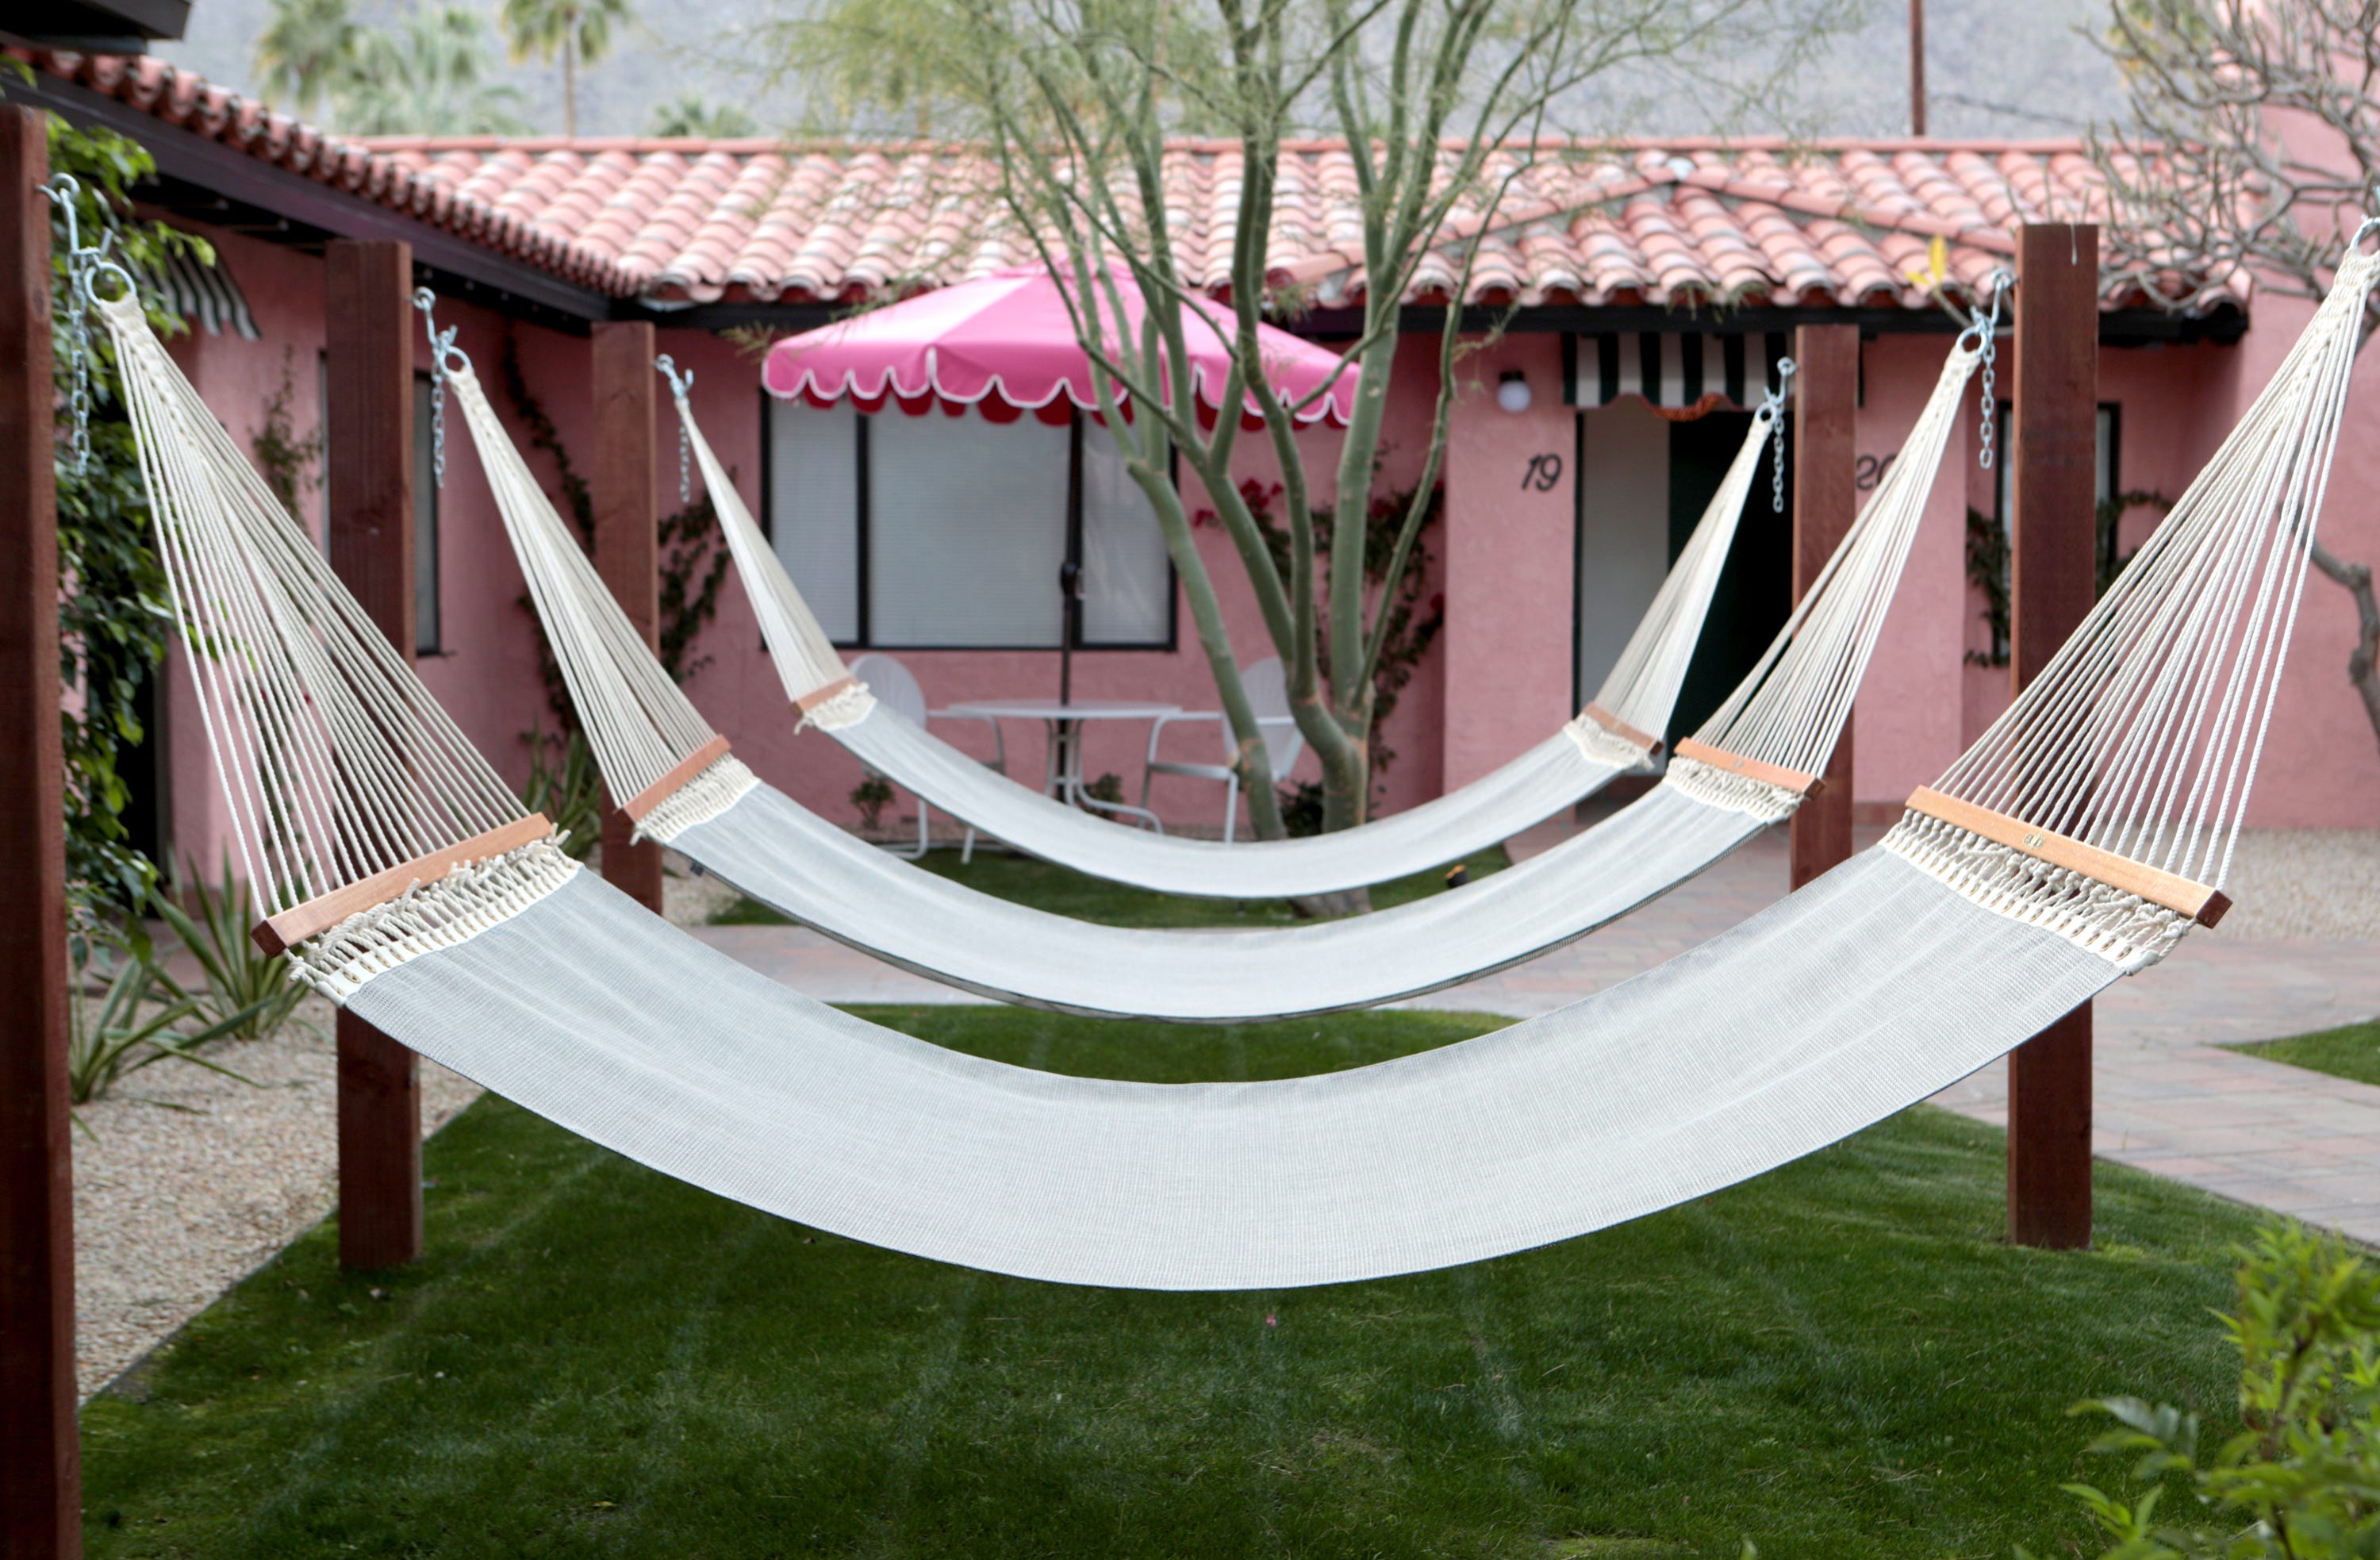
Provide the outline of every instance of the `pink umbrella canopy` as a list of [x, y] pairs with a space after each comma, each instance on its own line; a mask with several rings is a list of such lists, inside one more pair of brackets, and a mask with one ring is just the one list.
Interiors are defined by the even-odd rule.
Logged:
[[[953, 416], [972, 408], [991, 421], [1007, 422], [1029, 411], [1043, 421], [1063, 425], [1076, 409], [1096, 413], [1099, 404], [1090, 360], [1081, 347], [1060, 286], [1041, 268], [1015, 268], [931, 292], [780, 341], [767, 354], [762, 381], [771, 395], [825, 407], [845, 397], [872, 413], [890, 400], [914, 416], [937, 404]], [[1258, 325], [1259, 347], [1268, 381], [1292, 404], [1328, 384], [1330, 389], [1298, 414], [1301, 421], [1347, 422], [1354, 394], [1354, 374], [1341, 370], [1339, 354], [1268, 325]], [[1184, 320], [1196, 398], [1208, 417], [1218, 411], [1232, 364], [1224, 335], [1229, 318], [1195, 306]], [[1136, 332], [1143, 313], [1138, 290], [1127, 275], [1118, 274], [1129, 328]], [[1252, 400], [1241, 408], [1244, 423], [1259, 423]]]

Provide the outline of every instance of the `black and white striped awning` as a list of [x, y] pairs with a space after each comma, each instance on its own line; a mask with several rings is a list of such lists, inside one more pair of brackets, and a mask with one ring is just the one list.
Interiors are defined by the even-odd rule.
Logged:
[[194, 320], [210, 335], [223, 335], [227, 330], [248, 340], [260, 340], [261, 335], [246, 299], [219, 252], [212, 267], [187, 253], [179, 252], [167, 256], [160, 266], [144, 271], [142, 280], [170, 311]]
[[1577, 334], [1564, 338], [1565, 404], [1597, 408], [1630, 396], [1640, 396], [1658, 408], [1687, 410], [1755, 407], [1775, 383], [1774, 364], [1790, 354], [1786, 333], [1643, 333]]

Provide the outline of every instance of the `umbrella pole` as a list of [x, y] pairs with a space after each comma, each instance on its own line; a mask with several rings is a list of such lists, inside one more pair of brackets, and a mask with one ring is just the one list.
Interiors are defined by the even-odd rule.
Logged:
[[1060, 703], [1063, 706], [1071, 703], [1071, 659], [1073, 648], [1079, 633], [1080, 601], [1080, 566], [1070, 558], [1061, 565], [1059, 579], [1062, 596], [1062, 668]]

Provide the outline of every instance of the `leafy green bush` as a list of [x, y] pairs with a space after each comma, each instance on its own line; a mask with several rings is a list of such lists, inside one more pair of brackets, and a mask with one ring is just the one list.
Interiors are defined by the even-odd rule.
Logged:
[[[565, 737], [549, 737], [535, 726], [524, 736], [531, 753], [531, 768], [522, 792], [523, 803], [529, 811], [543, 814], [555, 827], [565, 851], [574, 859], [584, 860], [601, 839], [601, 778], [583, 733], [573, 729]], [[552, 747], [559, 747], [559, 763], [549, 763], [548, 753]]]
[[[2265, 1229], [2242, 1257], [2238, 1313], [2222, 1319], [2242, 1361], [2240, 1400], [2245, 1429], [2201, 1463], [2198, 1415], [2130, 1397], [2078, 1404], [2075, 1412], [2106, 1414], [2119, 1425], [2092, 1444], [2095, 1453], [2134, 1456], [2131, 1499], [2085, 1483], [2068, 1484], [2098, 1530], [2115, 1542], [2104, 1560], [2370, 1560], [2380, 1554], [2380, 1270], [2335, 1237], [2291, 1224]], [[2160, 1503], [2174, 1498], [2191, 1503], [2186, 1517], [2161, 1519]]]
[[67, 1073], [69, 1100], [82, 1105], [104, 1098], [128, 1076], [163, 1060], [187, 1062], [248, 1083], [253, 1081], [198, 1053], [200, 1046], [229, 1035], [254, 1018], [254, 1007], [231, 1013], [188, 1031], [180, 1027], [200, 1015], [198, 1004], [172, 983], [160, 966], [147, 932], [137, 919], [128, 919], [121, 928], [85, 933], [73, 939], [74, 976]]
[[[264, 953], [249, 935], [258, 920], [247, 884], [237, 878], [226, 851], [216, 884], [209, 885], [190, 864], [187, 882], [174, 896], [152, 891], [152, 908], [200, 965], [206, 980], [199, 992], [187, 991], [161, 969], [158, 979], [176, 997], [188, 1000], [209, 1022], [232, 1025], [225, 1032], [239, 1040], [269, 1040], [291, 1018], [306, 990], [290, 978], [289, 967], [281, 957]], [[187, 913], [178, 899], [196, 905], [197, 916]]]

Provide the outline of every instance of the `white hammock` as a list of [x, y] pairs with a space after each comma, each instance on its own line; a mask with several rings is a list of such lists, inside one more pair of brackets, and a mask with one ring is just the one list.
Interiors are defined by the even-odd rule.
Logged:
[[1747, 436], [1694, 532], [1594, 700], [1567, 725], [1501, 768], [1430, 801], [1347, 831], [1284, 841], [1220, 842], [1127, 830], [1010, 780], [878, 702], [853, 676], [792, 581], [694, 421], [675, 375], [679, 415], [786, 694], [806, 725], [821, 729], [868, 766], [973, 827], [1029, 854], [1100, 877], [1174, 895], [1261, 899], [1328, 894], [1405, 875], [1496, 844], [1593, 793], [1620, 774], [1647, 772], [1670, 720], [1764, 452], [1780, 416], [1781, 394], [1756, 412]]
[[[1029, 1277], [1163, 1289], [1276, 1286], [1373, 1277], [1484, 1258], [1584, 1233], [1721, 1187], [1805, 1153], [1924, 1097], [2012, 1046], [2222, 909], [2220, 894], [2176, 874], [2200, 870], [2219, 886], [2277, 686], [2353, 360], [2359, 317], [2380, 262], [2350, 252], [2328, 298], [2255, 407], [2061, 653], [1880, 846], [1696, 951], [1550, 1015], [1428, 1054], [1319, 1077], [1254, 1084], [1150, 1085], [1062, 1078], [956, 1054], [824, 1008], [731, 963], [576, 869], [524, 818], [273, 502], [132, 307], [108, 307], [171, 585], [244, 867], [308, 975], [396, 1039], [610, 1148], [748, 1204], [892, 1249]], [[373, 883], [370, 871], [399, 838], [426, 847]], [[482, 804], [510, 820], [471, 837]]]
[[[1464, 889], [1352, 920], [1259, 932], [1126, 930], [1087, 923], [990, 896], [876, 851], [758, 780], [726, 749], [645, 645], [537, 483], [460, 354], [448, 353], [440, 372], [455, 393], [607, 786], [643, 818], [640, 835], [664, 842], [753, 897], [829, 935], [921, 974], [1004, 1000], [1080, 1013], [1198, 1021], [1240, 1021], [1367, 1005], [1440, 988], [1511, 965], [1589, 932], [1691, 877], [1797, 806], [1830, 754], [1903, 567], [1979, 349], [1962, 341], [1953, 348], [1917, 425], [1815, 588], [1743, 684], [1681, 752], [1650, 797], [1553, 850]], [[1733, 475], [1749, 479], [1762, 440], [1747, 440]], [[705, 448], [707, 481], [724, 482]]]

